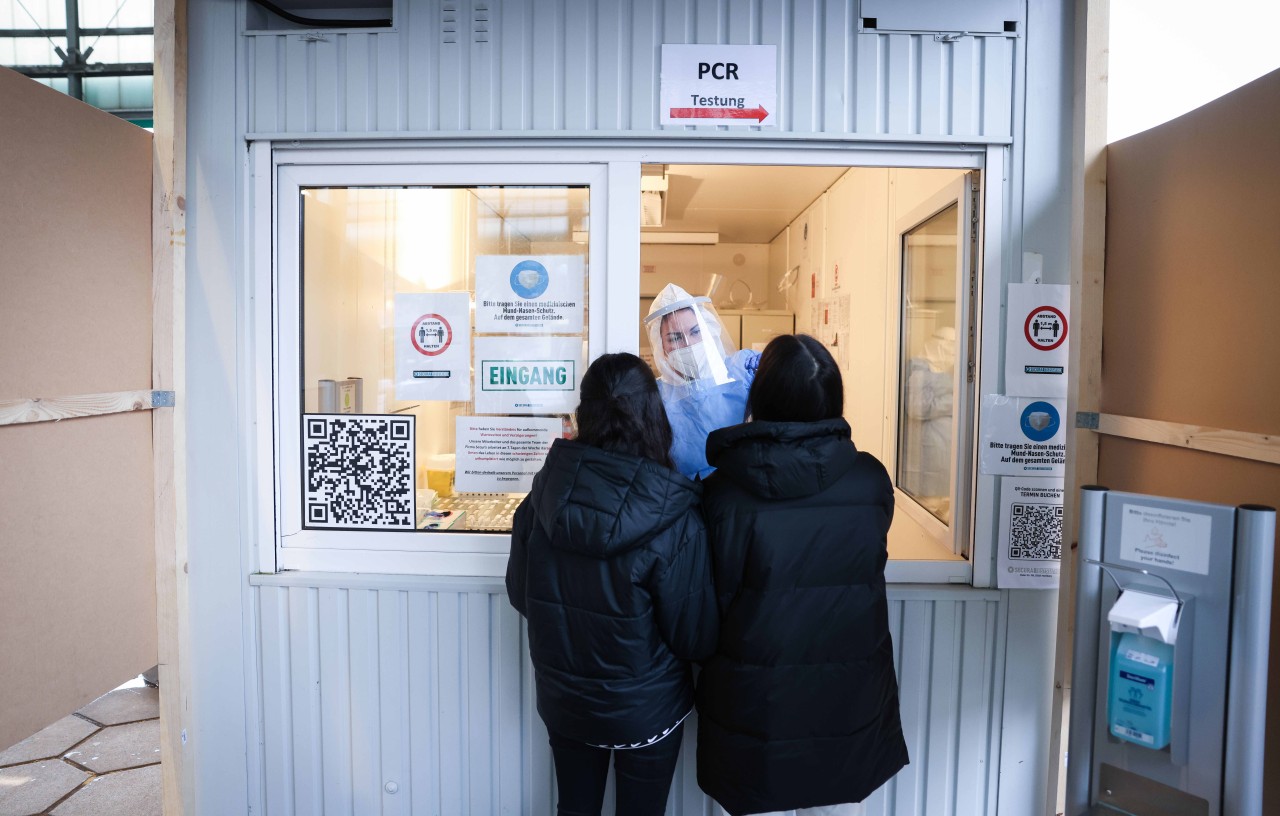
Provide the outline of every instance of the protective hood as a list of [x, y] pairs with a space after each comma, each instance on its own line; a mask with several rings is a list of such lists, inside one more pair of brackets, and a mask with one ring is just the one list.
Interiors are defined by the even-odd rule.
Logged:
[[725, 361], [734, 348], [723, 331], [723, 326], [707, 296], [693, 296], [676, 284], [668, 284], [655, 298], [648, 315], [644, 319], [660, 380], [672, 386], [689, 386], [696, 389], [717, 387], [731, 381]]
[[716, 477], [730, 479], [752, 494], [767, 499], [789, 499], [817, 494], [836, 482], [853, 466], [857, 455], [847, 420], [838, 418], [813, 422], [751, 422], [715, 431], [707, 438], [707, 459], [716, 469]]
[[535, 478], [529, 498], [553, 547], [572, 551], [598, 558], [608, 558], [642, 545], [672, 525], [700, 501], [701, 486], [657, 462], [639, 457], [612, 453], [572, 440], [556, 439], [552, 445], [543, 468]]

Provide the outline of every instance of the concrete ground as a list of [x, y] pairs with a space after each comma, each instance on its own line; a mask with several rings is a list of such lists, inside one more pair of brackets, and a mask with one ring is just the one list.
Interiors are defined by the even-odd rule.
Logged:
[[133, 816], [162, 816], [159, 709], [157, 689], [140, 685], [122, 687], [103, 696], [7, 750], [0, 751], [0, 816], [104, 816], [111, 813]]

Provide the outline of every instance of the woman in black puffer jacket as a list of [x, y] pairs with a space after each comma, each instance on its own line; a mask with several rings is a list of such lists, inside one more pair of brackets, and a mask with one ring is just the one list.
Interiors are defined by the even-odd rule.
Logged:
[[713, 432], [707, 442], [708, 460], [717, 470], [705, 483], [704, 508], [710, 537], [721, 622], [718, 648], [698, 678], [698, 779], [700, 787], [734, 815], [861, 802], [909, 762], [900, 719], [885, 587], [886, 538], [893, 514], [893, 487], [881, 462], [855, 448], [843, 415], [843, 388], [839, 370], [826, 348], [808, 335], [776, 337], [764, 351], [747, 403], [752, 422]]
[[715, 647], [717, 615], [704, 525], [700, 513], [701, 487], [670, 467], [671, 432], [653, 375], [644, 361], [630, 354], [603, 355], [588, 368], [581, 384], [577, 439], [555, 441], [527, 497], [515, 513], [506, 584], [512, 604], [527, 619], [539, 714], [548, 728], [557, 778], [560, 816], [600, 813], [611, 754], [615, 766], [617, 815], [663, 813], [681, 742], [683, 722], [694, 706], [690, 662], [708, 657]]

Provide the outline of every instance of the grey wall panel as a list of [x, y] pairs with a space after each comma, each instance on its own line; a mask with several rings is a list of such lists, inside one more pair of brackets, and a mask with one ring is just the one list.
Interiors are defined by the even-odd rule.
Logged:
[[[617, 57], [602, 51], [595, 35], [595, 18], [597, 10], [594, 0], [561, 0], [557, 7], [561, 14], [562, 26], [558, 27], [559, 42], [556, 55], [563, 64], [563, 129], [573, 131], [596, 131], [595, 92], [598, 66], [605, 58], [615, 62]], [[576, 44], [569, 48], [568, 43]]]
[[354, 722], [352, 699], [351, 629], [345, 591], [331, 588], [318, 589], [318, 621], [322, 622], [326, 637], [319, 639], [320, 666], [319, 683], [325, 697], [320, 713], [320, 733], [326, 737], [328, 747], [322, 754], [323, 789], [322, 794], [326, 814], [337, 816], [352, 816], [356, 813], [354, 796], [353, 771]]
[[[335, 587], [330, 579], [325, 586], [258, 586], [262, 714], [263, 774], [268, 815], [275, 816], [314, 814], [554, 814], [554, 779], [545, 732], [534, 706], [533, 680], [521, 621], [497, 588], [422, 590]], [[994, 795], [989, 789], [995, 678], [1004, 670], [996, 634], [1001, 605], [989, 597], [967, 601], [953, 590], [933, 601], [916, 591], [908, 598], [890, 601], [890, 618], [911, 764], [861, 806], [866, 816], [964, 816], [994, 812]], [[690, 718], [667, 812], [673, 816], [721, 816], [723, 812], [699, 791], [696, 780], [696, 718]]]
[[260, 590], [260, 648], [269, 665], [263, 666], [263, 733], [268, 812], [283, 814], [522, 813], [522, 713], [530, 710], [522, 700], [524, 662], [519, 620], [501, 595], [478, 592], [414, 592], [298, 587], [265, 587]]
[[312, 72], [314, 78], [314, 129], [319, 132], [341, 131], [344, 117], [341, 108], [346, 88], [344, 73], [347, 47], [347, 37], [336, 38], [321, 44], [313, 51], [314, 65]]
[[822, 62], [821, 81], [823, 89], [838, 89], [839, 93], [824, 93], [819, 96], [822, 104], [821, 117], [823, 133], [846, 133], [855, 130], [853, 98], [857, 91], [855, 67], [858, 40], [855, 33], [858, 20], [854, 3], [828, 3], [824, 10], [825, 15], [820, 24], [823, 52], [839, 58], [829, 57]]
[[730, 132], [714, 124], [695, 127], [659, 125], [660, 48], [663, 43], [758, 43], [778, 46], [778, 129], [769, 133], [921, 137], [962, 137], [984, 140], [1010, 139], [1016, 38], [964, 36], [950, 43], [928, 34], [859, 33], [854, 4], [809, 0], [665, 0], [661, 2], [570, 0], [508, 0], [502, 3], [423, 1], [400, 4], [394, 31], [247, 33], [249, 131], [253, 134], [539, 132], [591, 133]]
[[383, 33], [371, 36], [370, 48], [376, 59], [376, 79], [370, 96], [376, 99], [377, 109], [376, 130], [390, 132], [406, 131], [409, 85], [406, 80], [401, 51], [402, 36], [398, 34]]
[[[404, 73], [408, 86], [408, 129], [423, 133], [435, 127], [428, 114], [437, 109], [440, 90], [439, 82], [432, 81], [440, 75], [435, 69], [435, 61], [439, 59], [439, 45], [442, 35], [440, 21], [426, 14], [414, 14], [400, 28], [406, 38], [417, 46], [408, 49], [404, 56]], [[456, 79], [456, 71], [452, 76]]]
[[290, 665], [288, 608], [287, 599], [289, 589], [272, 587], [260, 589], [259, 644], [263, 661], [260, 667], [262, 673], [260, 698], [263, 712], [261, 724], [262, 740], [270, 749], [263, 754], [264, 795], [268, 814], [288, 814], [294, 812], [293, 781], [295, 774], [292, 747], [292, 735], [289, 731], [292, 712], [290, 698]]
[[629, 61], [623, 60], [618, 84], [610, 91], [618, 97], [623, 116], [619, 121], [622, 130], [641, 130], [653, 121], [659, 106], [660, 50], [649, 44], [662, 42], [663, 18], [660, 3], [648, 4], [634, 1], [628, 32], [620, 35]]
[[981, 132], [982, 136], [1009, 135], [1011, 126], [1013, 105], [1012, 92], [1013, 74], [1011, 68], [1015, 58], [1014, 48], [1017, 40], [1001, 37], [979, 38], [983, 54], [983, 72], [980, 85], [983, 93]]
[[921, 50], [918, 62], [920, 95], [916, 125], [918, 132], [927, 133], [941, 132], [951, 123], [949, 117], [951, 94], [943, 92], [950, 86], [953, 49], [926, 48]]
[[941, 600], [933, 602], [900, 602], [893, 605], [903, 723], [912, 762], [882, 791], [889, 801], [883, 813], [957, 815], [993, 812], [995, 803], [986, 786], [991, 741], [992, 683], [1002, 658], [994, 648], [998, 607], [996, 603], [971, 603]]
[[291, 132], [313, 132], [315, 120], [314, 113], [315, 85], [316, 79], [314, 71], [317, 51], [324, 50], [327, 57], [333, 53], [328, 40], [312, 40], [298, 36], [286, 36], [275, 40], [283, 46], [284, 73], [281, 84], [282, 96], [278, 103], [283, 112], [285, 129]]

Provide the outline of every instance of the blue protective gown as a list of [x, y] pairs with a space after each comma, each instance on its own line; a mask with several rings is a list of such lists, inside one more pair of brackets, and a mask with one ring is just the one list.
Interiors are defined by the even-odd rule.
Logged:
[[759, 363], [760, 352], [743, 349], [725, 360], [731, 382], [708, 388], [696, 383], [674, 386], [659, 378], [658, 385], [672, 430], [673, 438], [671, 456], [678, 472], [692, 479], [704, 478], [716, 470], [707, 463], [705, 446], [708, 435], [714, 430], [742, 423], [746, 414], [747, 397]]

